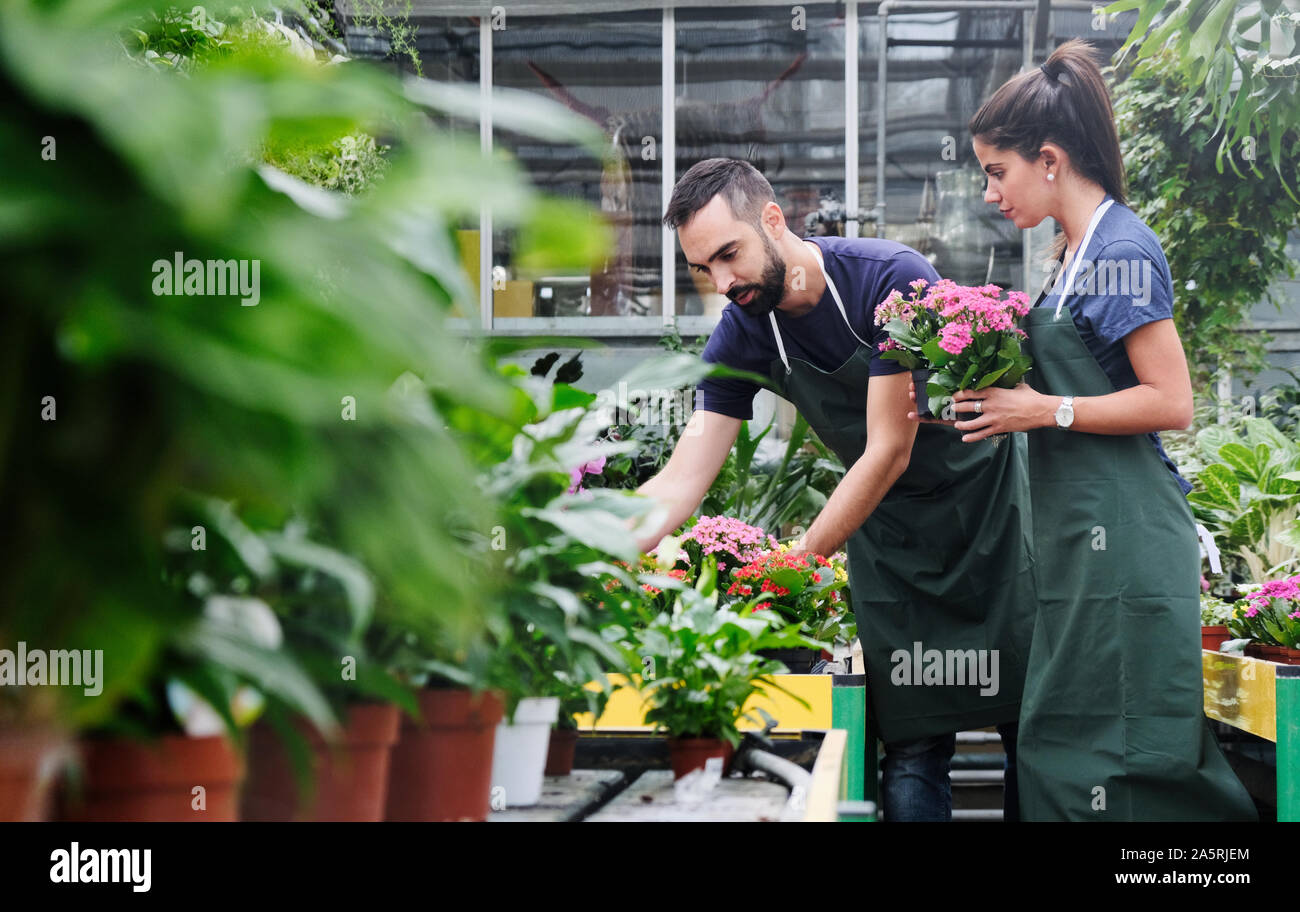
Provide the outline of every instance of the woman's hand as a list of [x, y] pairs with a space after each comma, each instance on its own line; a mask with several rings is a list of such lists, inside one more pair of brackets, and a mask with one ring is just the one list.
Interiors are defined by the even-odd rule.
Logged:
[[1054, 425], [1059, 398], [1039, 393], [1022, 381], [1012, 389], [989, 387], [979, 391], [961, 390], [953, 395], [953, 410], [959, 414], [966, 414], [968, 418], [954, 422], [955, 429], [963, 432], [962, 442], [975, 442], [997, 434], [1027, 430]]

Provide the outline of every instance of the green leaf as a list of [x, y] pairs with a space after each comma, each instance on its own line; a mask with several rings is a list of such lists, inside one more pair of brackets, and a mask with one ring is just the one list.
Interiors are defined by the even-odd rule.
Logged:
[[1238, 442], [1231, 442], [1220, 447], [1218, 455], [1220, 459], [1236, 472], [1239, 479], [1255, 483], [1258, 479], [1258, 467], [1254, 453]]
[[932, 338], [922, 346], [922, 351], [925, 356], [933, 367], [938, 368], [944, 367], [951, 361], [952, 357], [949, 353], [941, 348], [937, 338]]
[[1203, 489], [1208, 499], [1208, 503], [1226, 510], [1236, 510], [1240, 508], [1241, 496], [1240, 486], [1235, 476], [1226, 465], [1215, 464], [1206, 467], [1197, 475], [1197, 482]]

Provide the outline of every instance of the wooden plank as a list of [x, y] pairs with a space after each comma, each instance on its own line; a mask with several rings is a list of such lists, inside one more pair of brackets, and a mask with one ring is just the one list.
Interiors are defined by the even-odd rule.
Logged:
[[612, 791], [622, 786], [627, 774], [618, 770], [574, 770], [568, 777], [545, 777], [539, 803], [530, 807], [510, 808], [489, 813], [489, 822], [559, 822], [580, 820]]
[[[780, 733], [830, 729], [832, 725], [832, 675], [773, 675], [775, 682], [808, 702], [810, 708], [806, 709], [790, 697], [773, 687], [769, 687], [769, 695], [756, 695], [745, 703], [744, 712], [753, 714], [757, 721], [742, 718], [737, 725], [741, 730], [762, 729], [761, 717], [755, 712], [760, 707], [779, 722], [773, 731]], [[620, 675], [609, 675], [610, 684], [621, 688], [612, 694], [601, 717], [596, 721], [589, 712], [575, 716], [579, 728], [585, 731], [653, 731], [654, 727], [644, 721], [646, 706], [639, 693], [627, 684], [627, 678]], [[598, 689], [594, 683], [587, 686]]]
[[806, 799], [801, 801], [797, 791], [791, 795], [792, 812], [803, 811], [798, 818], [805, 822], [838, 822], [838, 801], [845, 796], [847, 781], [847, 768], [844, 762], [847, 746], [847, 732], [843, 729], [832, 729], [826, 733], [812, 771], [812, 781]]
[[753, 779], [722, 779], [706, 799], [697, 804], [679, 804], [674, 791], [672, 771], [667, 770], [649, 770], [601, 809], [586, 819], [590, 822], [754, 822], [779, 820], [789, 797], [788, 789], [778, 783]]
[[1204, 709], [1207, 716], [1271, 741], [1277, 741], [1276, 714], [1275, 664], [1255, 658], [1203, 650], [1202, 661], [1204, 692]]

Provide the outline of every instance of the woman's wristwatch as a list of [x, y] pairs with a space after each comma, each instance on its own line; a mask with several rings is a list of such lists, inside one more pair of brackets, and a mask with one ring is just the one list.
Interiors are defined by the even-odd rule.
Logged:
[[1056, 426], [1061, 429], [1067, 429], [1072, 425], [1074, 418], [1073, 402], [1074, 396], [1065, 396], [1055, 413]]

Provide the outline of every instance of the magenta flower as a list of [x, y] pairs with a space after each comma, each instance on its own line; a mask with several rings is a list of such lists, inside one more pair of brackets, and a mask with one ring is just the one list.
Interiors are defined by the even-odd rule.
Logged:
[[606, 463], [606, 456], [600, 456], [570, 471], [571, 483], [567, 493], [573, 494], [581, 490], [581, 483], [585, 474], [602, 474]]

